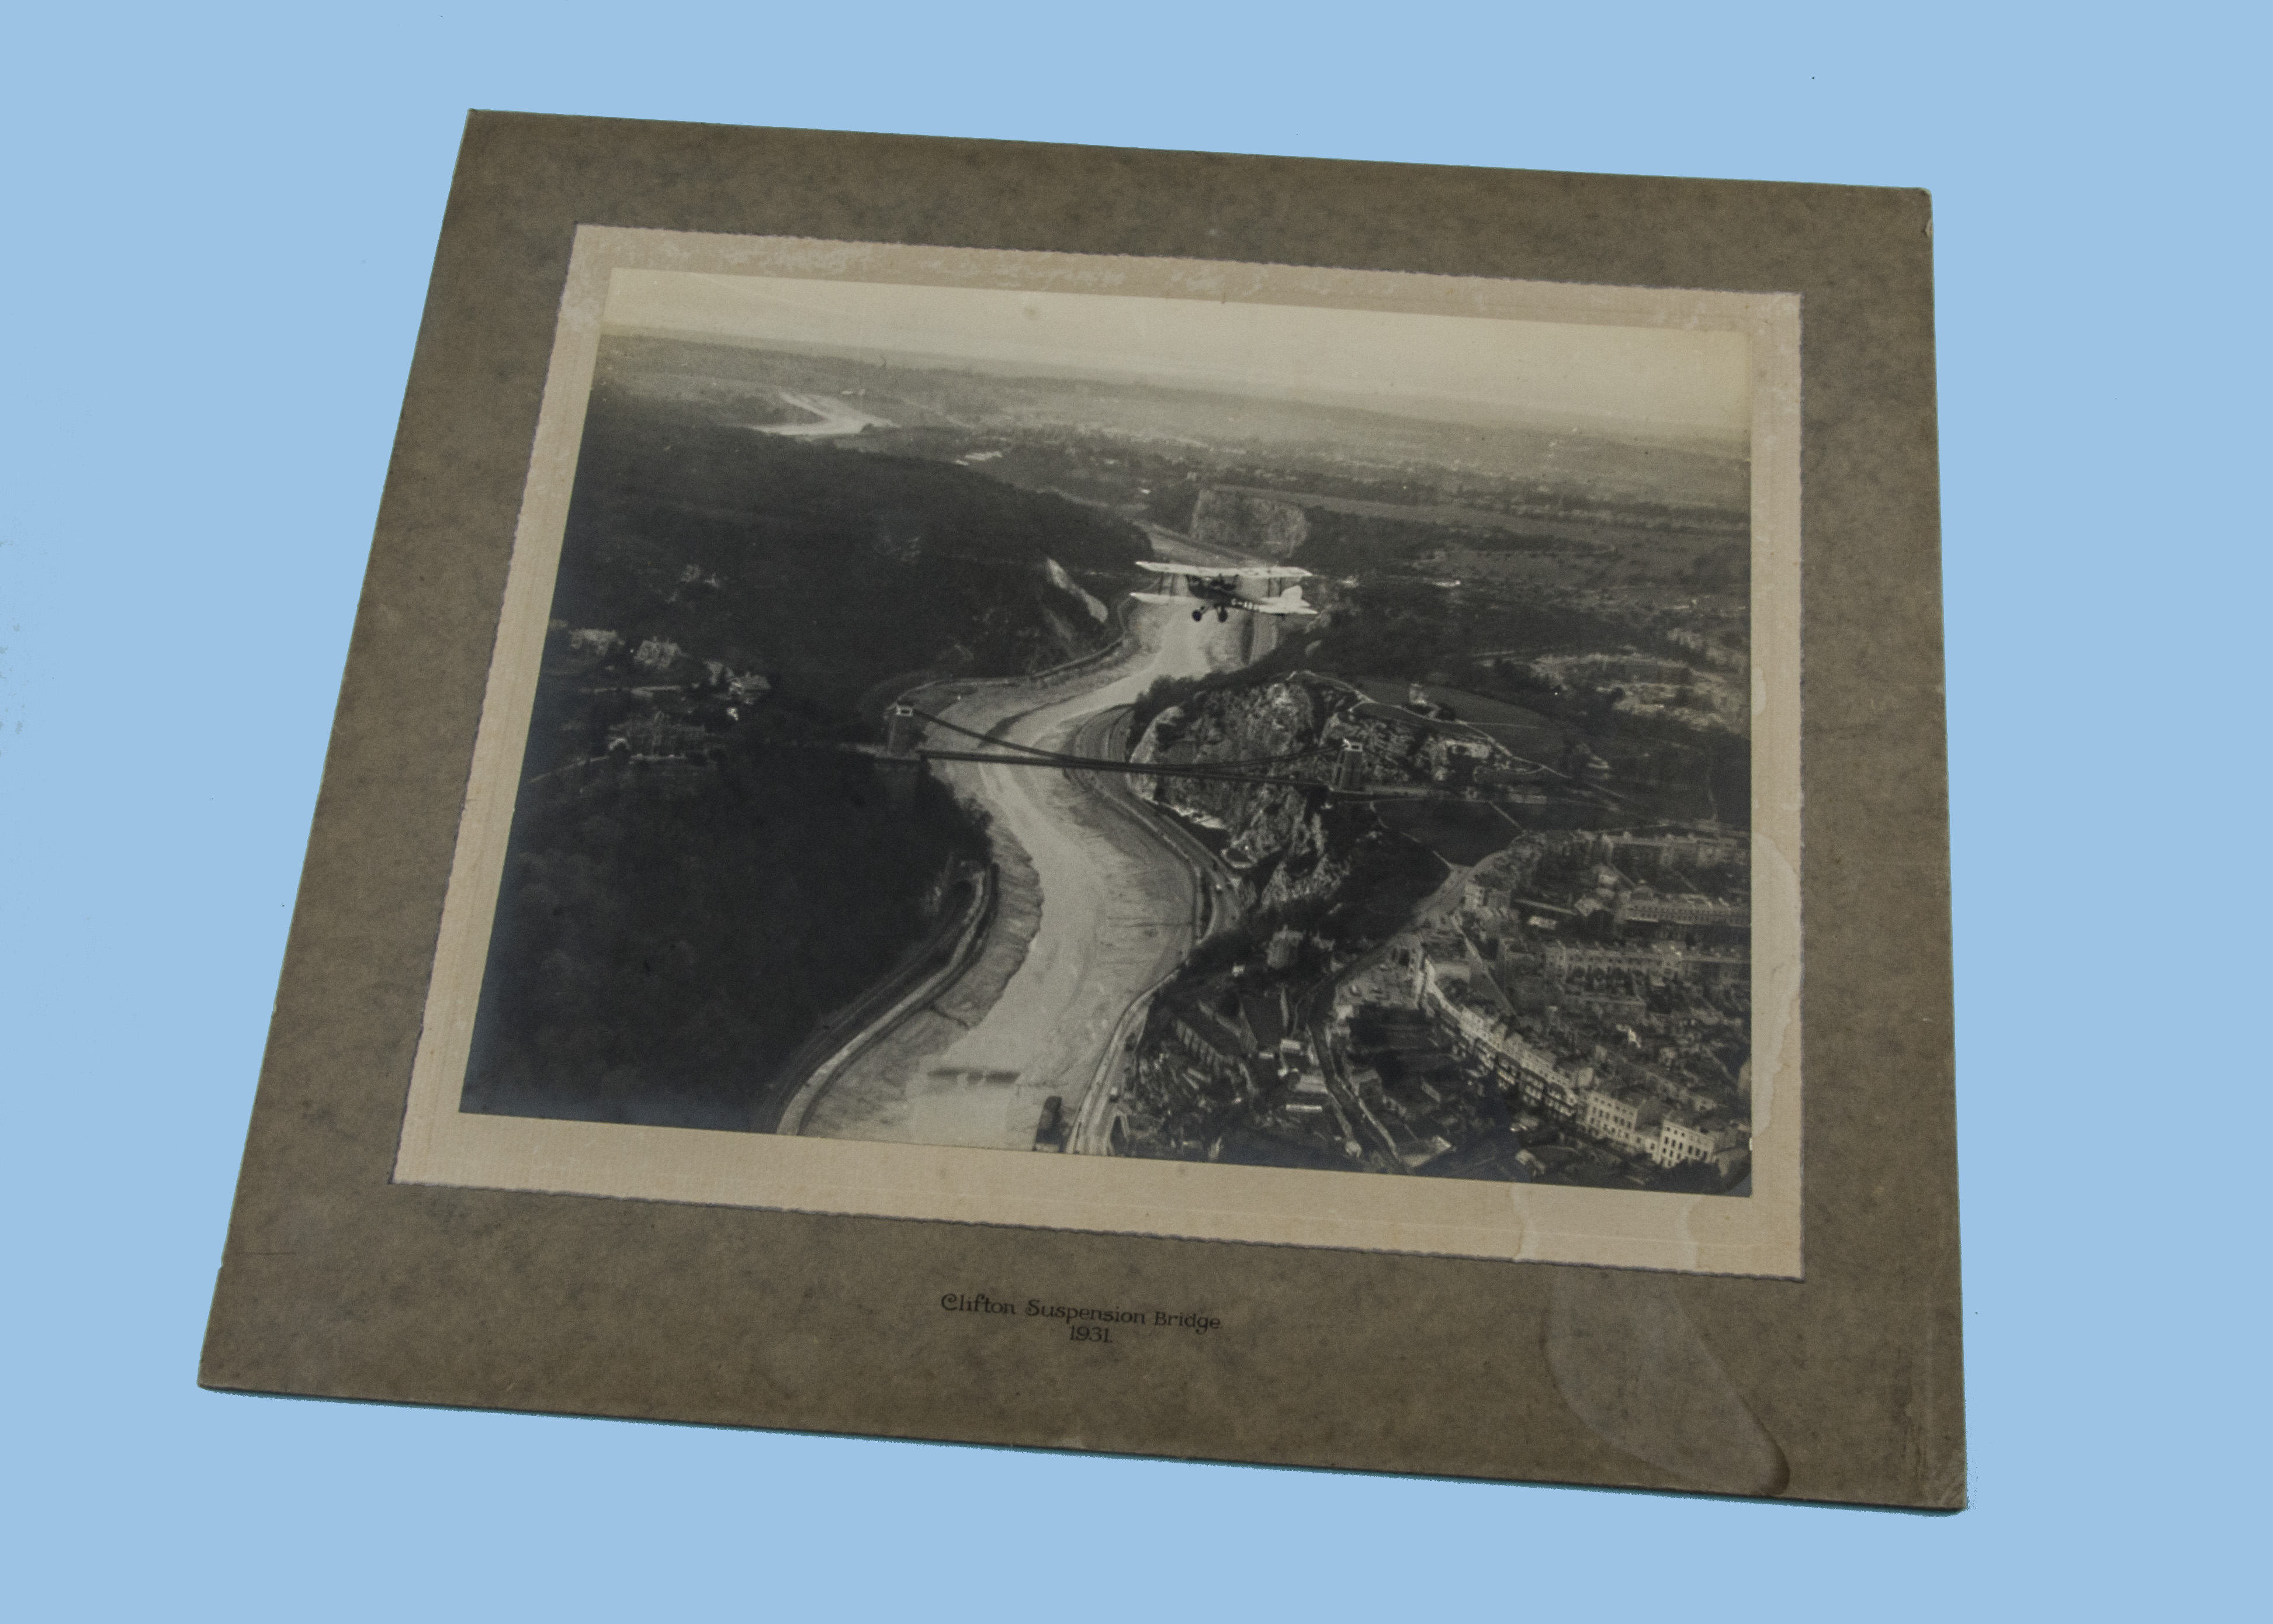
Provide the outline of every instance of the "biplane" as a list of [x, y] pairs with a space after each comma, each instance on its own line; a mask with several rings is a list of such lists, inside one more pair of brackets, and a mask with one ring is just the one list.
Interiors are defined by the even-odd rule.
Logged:
[[[1234, 568], [1166, 563], [1139, 560], [1137, 568], [1182, 581], [1186, 592], [1136, 592], [1132, 595], [1141, 602], [1192, 606], [1192, 619], [1198, 621], [1212, 608], [1220, 622], [1227, 620], [1232, 610], [1256, 614], [1312, 616], [1317, 613], [1304, 603], [1300, 587], [1292, 583], [1309, 577], [1312, 571], [1292, 566], [1262, 566]], [[1280, 581], [1290, 583], [1282, 590], [1271, 590]], [[1262, 595], [1248, 596], [1250, 588]]]

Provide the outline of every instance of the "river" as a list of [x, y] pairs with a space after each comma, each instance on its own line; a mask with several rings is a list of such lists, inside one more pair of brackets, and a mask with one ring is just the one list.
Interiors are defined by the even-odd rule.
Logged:
[[[1190, 948], [1196, 880], [1189, 862], [1084, 784], [1054, 768], [952, 762], [933, 769], [990, 814], [1004, 897], [983, 951], [959, 984], [906, 1020], [844, 1071], [814, 1105], [803, 1131], [814, 1136], [1010, 1149], [1030, 1149], [1048, 1096], [1059, 1096], [1069, 1120], [1076, 1113], [1121, 1015]], [[1194, 622], [1182, 609], [1144, 607], [1133, 612], [1129, 650], [1122, 658], [1066, 680], [982, 687], [937, 714], [1009, 741], [1054, 749], [1089, 745], [1099, 713], [1129, 704], [1161, 675], [1195, 676], [1251, 658], [1247, 623]], [[962, 739], [941, 739], [954, 748], [981, 748]]]

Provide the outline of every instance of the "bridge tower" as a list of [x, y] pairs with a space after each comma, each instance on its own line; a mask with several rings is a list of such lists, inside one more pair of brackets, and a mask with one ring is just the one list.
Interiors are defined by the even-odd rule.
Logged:
[[1346, 741], [1333, 769], [1332, 788], [1338, 793], [1357, 793], [1364, 787], [1364, 761], [1362, 748], [1354, 741]]
[[920, 734], [920, 729], [916, 713], [911, 707], [904, 703], [894, 703], [886, 711], [887, 731], [886, 748], [891, 756], [904, 757], [912, 755]]
[[922, 732], [920, 722], [912, 708], [904, 703], [894, 703], [886, 711], [886, 747], [884, 754], [874, 759], [892, 805], [905, 809], [911, 802], [918, 778], [922, 775], [925, 763], [916, 751]]

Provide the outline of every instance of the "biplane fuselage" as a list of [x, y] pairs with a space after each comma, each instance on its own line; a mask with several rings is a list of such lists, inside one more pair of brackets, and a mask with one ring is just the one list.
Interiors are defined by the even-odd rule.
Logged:
[[[1219, 620], [1227, 620], [1233, 610], [1252, 614], [1309, 616], [1317, 613], [1303, 603], [1297, 583], [1311, 575], [1307, 569], [1287, 566], [1260, 566], [1233, 568], [1160, 563], [1137, 560], [1139, 568], [1181, 581], [1183, 592], [1138, 592], [1133, 595], [1140, 601], [1189, 606], [1192, 618], [1199, 621], [1212, 609]], [[1281, 583], [1287, 583], [1283, 589], [1273, 590]]]

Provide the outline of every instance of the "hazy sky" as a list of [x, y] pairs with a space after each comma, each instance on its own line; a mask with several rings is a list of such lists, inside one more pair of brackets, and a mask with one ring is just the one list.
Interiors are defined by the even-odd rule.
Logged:
[[1316, 402], [1449, 421], [1532, 425], [1558, 418], [1575, 427], [1741, 438], [1750, 424], [1748, 342], [1741, 333], [1519, 321], [1478, 317], [1337, 310], [1137, 296], [1021, 291], [668, 271], [615, 269], [604, 316], [608, 326], [760, 343], [782, 342], [933, 365], [966, 364], [992, 372], [1049, 373]]

